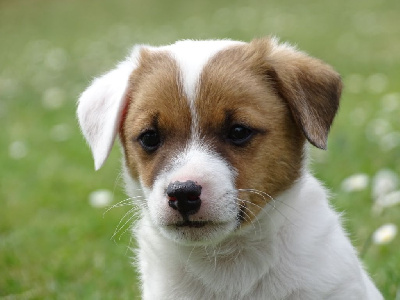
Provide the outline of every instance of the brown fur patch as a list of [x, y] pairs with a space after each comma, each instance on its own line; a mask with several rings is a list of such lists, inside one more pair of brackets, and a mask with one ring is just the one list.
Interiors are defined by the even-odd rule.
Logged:
[[[196, 104], [200, 122], [201, 133], [205, 140], [211, 141], [215, 149], [237, 170], [236, 187], [240, 189], [250, 189], [260, 191], [260, 193], [242, 191], [239, 195], [239, 203], [243, 215], [244, 223], [251, 222], [267, 202], [289, 187], [300, 175], [302, 166], [305, 137], [318, 146], [324, 146], [329, 128], [337, 109], [341, 86], [337, 74], [329, 67], [317, 60], [293, 51], [282, 53], [276, 52], [268, 39], [254, 41], [249, 44], [237, 46], [218, 53], [208, 64], [201, 75], [199, 94]], [[240, 124], [254, 129], [256, 133], [247, 145], [239, 147], [222, 138], [231, 125]]]
[[[178, 68], [174, 60], [167, 53], [142, 50], [139, 61], [139, 67], [131, 74], [130, 81], [129, 102], [125, 119], [120, 131], [120, 137], [124, 148], [127, 166], [133, 178], [141, 178], [146, 187], [151, 187], [158, 173], [175, 153], [184, 146], [190, 132], [191, 116], [187, 100], [181, 91]], [[153, 153], [146, 153], [138, 141], [138, 137], [145, 131], [151, 129], [160, 132], [161, 140], [161, 147]]]
[[[287, 103], [297, 124], [302, 130], [307, 139], [315, 146], [322, 149], [326, 149], [327, 145], [327, 139], [330, 128], [339, 106], [339, 101], [342, 89], [342, 82], [339, 74], [330, 66], [318, 59], [310, 57], [300, 52], [283, 47], [267, 56], [267, 62], [274, 69], [269, 73], [275, 83], [275, 87], [278, 93]], [[257, 47], [265, 47], [267, 41], [263, 39], [259, 39], [252, 42]]]
[[[270, 68], [264, 61], [269, 48], [257, 48], [250, 44], [238, 46], [221, 52], [214, 57], [205, 68], [201, 76], [200, 91], [196, 104], [203, 136], [208, 140], [212, 140], [215, 148], [238, 172], [236, 183], [237, 189], [254, 189], [268, 194], [273, 197], [288, 187], [300, 174], [302, 159], [302, 150], [304, 138], [299, 129], [296, 125], [286, 104], [279, 98], [269, 80], [267, 75]], [[241, 192], [239, 203], [242, 209], [245, 221], [250, 222], [270, 199], [265, 195], [260, 195], [249, 192]], [[236, 124], [240, 124], [253, 128], [256, 132], [249, 144], [242, 147], [235, 146], [225, 139], [221, 129], [229, 127]], [[227, 116], [232, 111], [229, 124], [226, 124]], [[222, 137], [216, 140], [216, 136]]]

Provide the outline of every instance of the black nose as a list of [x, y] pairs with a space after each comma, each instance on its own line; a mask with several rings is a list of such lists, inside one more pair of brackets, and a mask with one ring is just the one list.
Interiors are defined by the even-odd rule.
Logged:
[[201, 201], [200, 196], [202, 187], [194, 182], [189, 180], [190, 181], [182, 182], [177, 181], [169, 184], [167, 188], [166, 192], [169, 198], [169, 206], [176, 210], [178, 210], [185, 220], [187, 220], [189, 215], [193, 215], [199, 211], [201, 205]]

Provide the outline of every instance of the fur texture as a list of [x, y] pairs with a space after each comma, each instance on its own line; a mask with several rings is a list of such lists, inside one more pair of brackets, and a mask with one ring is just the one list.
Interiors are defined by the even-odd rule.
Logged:
[[[338, 108], [342, 86], [340, 77], [330, 66], [272, 38], [265, 38], [246, 43], [227, 40], [217, 41], [183, 41], [163, 47], [137, 46], [129, 57], [115, 69], [95, 80], [81, 96], [78, 108], [78, 118], [84, 134], [92, 150], [97, 170], [106, 160], [117, 133], [122, 144], [124, 157], [123, 164], [127, 192], [132, 198], [138, 194], [135, 188], [139, 183], [143, 194], [137, 204], [142, 214], [134, 230], [139, 246], [137, 254], [144, 299], [383, 299], [364, 270], [350, 242], [342, 228], [338, 214], [329, 205], [325, 189], [307, 170], [305, 150], [307, 141], [320, 148], [326, 148], [328, 132]], [[169, 184], [191, 182], [200, 188], [201, 194], [195, 196], [186, 191], [186, 204], [196, 202], [196, 209], [189, 212], [178, 209], [182, 203], [168, 193]]]

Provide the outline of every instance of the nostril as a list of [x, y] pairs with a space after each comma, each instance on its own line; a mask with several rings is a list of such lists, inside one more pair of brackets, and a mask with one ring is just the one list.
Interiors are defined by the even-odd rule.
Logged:
[[200, 199], [198, 195], [188, 195], [188, 200], [191, 201], [195, 201], [200, 200]]
[[176, 198], [174, 199], [176, 200], [174, 200], [170, 198], [169, 202], [168, 200], [168, 205], [172, 208], [176, 210], [178, 210], [178, 202]]

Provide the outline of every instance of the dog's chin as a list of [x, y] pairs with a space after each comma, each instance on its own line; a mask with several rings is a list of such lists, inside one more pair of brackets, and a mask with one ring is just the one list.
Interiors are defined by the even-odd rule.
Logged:
[[234, 232], [238, 225], [238, 220], [233, 220], [229, 222], [220, 222], [188, 221], [183, 221], [173, 224], [158, 226], [162, 235], [167, 238], [181, 245], [193, 246], [197, 246], [215, 244], [221, 242]]

